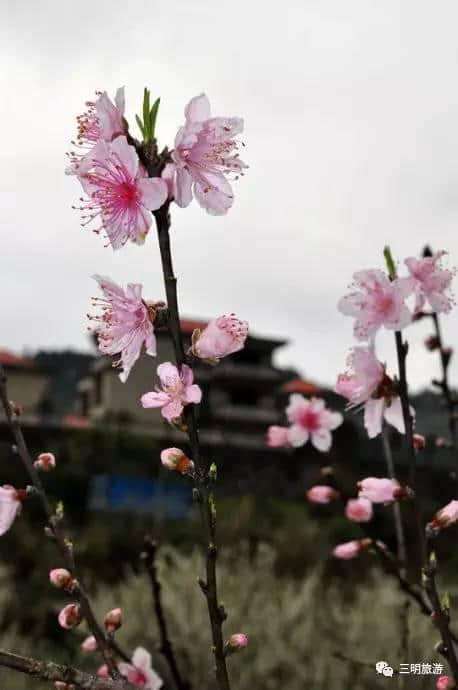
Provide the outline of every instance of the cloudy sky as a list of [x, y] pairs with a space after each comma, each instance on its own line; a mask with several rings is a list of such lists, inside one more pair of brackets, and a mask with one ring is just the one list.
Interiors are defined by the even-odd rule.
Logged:
[[[238, 0], [223, 4], [214, 0], [137, 0], [129, 5], [118, 0], [41, 1], [3, 0], [0, 11], [2, 161], [0, 165], [2, 244], [1, 347], [16, 350], [65, 347], [88, 348], [84, 316], [95, 287], [89, 276], [101, 272], [120, 282], [143, 281], [147, 298], [163, 297], [158, 248], [153, 231], [143, 247], [129, 246], [115, 253], [89, 231], [80, 229], [78, 214], [70, 208], [80, 194], [76, 179], [64, 176], [65, 153], [74, 134], [74, 118], [95, 90], [126, 86], [128, 120], [139, 110], [144, 85], [162, 98], [157, 131], [161, 144], [171, 145], [188, 99], [205, 90], [216, 114], [245, 117], [244, 157], [251, 166], [245, 178], [236, 183], [235, 206], [224, 219], [208, 216], [197, 204], [173, 211], [173, 247], [183, 314], [203, 318], [233, 310], [249, 321], [253, 332], [290, 339], [290, 345], [278, 353], [277, 362], [298, 367], [305, 376], [331, 384], [352, 344], [352, 323], [335, 309], [355, 269], [382, 266], [381, 249], [388, 242], [399, 259], [417, 253], [426, 242], [450, 250], [451, 262], [458, 264], [458, 169], [457, 4], [452, 0], [388, 0], [378, 3], [360, 0], [289, 0], [281, 3]], [[414, 387], [425, 386], [434, 370], [435, 355], [425, 353], [422, 344], [427, 328], [422, 324], [412, 327], [409, 369]], [[448, 342], [458, 342], [458, 312], [443, 320]], [[392, 336], [380, 338], [380, 355], [392, 362]]]

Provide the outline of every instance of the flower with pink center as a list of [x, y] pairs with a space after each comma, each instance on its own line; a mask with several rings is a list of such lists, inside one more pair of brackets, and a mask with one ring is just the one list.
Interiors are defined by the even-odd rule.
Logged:
[[269, 447], [286, 447], [290, 446], [289, 438], [288, 435], [289, 431], [289, 427], [284, 427], [273, 425], [268, 428], [266, 442]]
[[455, 687], [455, 683], [451, 677], [446, 675], [441, 675], [438, 679], [436, 683], [436, 689], [439, 690], [450, 690]]
[[365, 538], [367, 539], [354, 540], [337, 545], [333, 550], [333, 555], [340, 559], [346, 560], [354, 558], [358, 556], [362, 550], [368, 549], [373, 540]]
[[450, 311], [455, 302], [453, 297], [448, 293], [451, 283], [456, 271], [443, 268], [441, 261], [443, 256], [448, 253], [444, 251], [438, 251], [433, 256], [429, 256], [419, 259], [412, 257], [406, 259], [405, 263], [414, 281], [414, 293], [416, 298], [415, 307], [415, 313], [422, 310], [427, 301], [434, 312], [442, 312], [446, 313]]
[[211, 117], [209, 100], [204, 93], [191, 99], [185, 110], [186, 123], [179, 130], [175, 139], [175, 148], [172, 153], [173, 163], [166, 166], [163, 174], [177, 204], [181, 207], [188, 206], [194, 195], [200, 205], [213, 215], [224, 215], [233, 204], [233, 191], [226, 177], [228, 173], [235, 173], [236, 177], [243, 174], [243, 169], [248, 166], [239, 158], [237, 141], [235, 137], [243, 131], [243, 120], [239, 118]]
[[222, 358], [241, 350], [244, 346], [248, 332], [248, 323], [237, 318], [235, 314], [231, 314], [228, 316], [224, 315], [210, 321], [203, 331], [197, 329], [193, 332], [192, 339], [192, 351], [195, 356], [200, 358], [217, 362]]
[[93, 652], [97, 650], [97, 642], [94, 636], [92, 635], [87, 637], [86, 637], [84, 641], [81, 643], [81, 648], [86, 652]]
[[399, 331], [411, 322], [412, 316], [404, 301], [412, 293], [414, 285], [412, 278], [402, 278], [391, 281], [383, 271], [375, 269], [371, 269], [358, 272], [353, 275], [355, 290], [341, 299], [338, 304], [338, 309], [345, 315], [355, 317], [354, 333], [357, 340], [367, 340], [373, 337], [379, 328], [383, 326], [388, 329]]
[[134, 652], [132, 658], [132, 663], [119, 662], [118, 666], [120, 673], [127, 678], [129, 682], [137, 686], [146, 690], [158, 690], [163, 686], [163, 682], [151, 665], [151, 655], [147, 650], [141, 647], [137, 647]]
[[288, 431], [288, 442], [294, 447], [298, 447], [304, 445], [309, 439], [314, 447], [321, 452], [326, 452], [330, 449], [332, 442], [332, 438], [331, 431], [342, 425], [343, 417], [340, 413], [326, 409], [324, 400], [315, 398], [309, 400], [298, 394], [292, 394], [289, 400], [289, 404], [286, 409], [286, 413], [291, 425]]
[[91, 162], [90, 151], [99, 140], [110, 142], [118, 136], [127, 133], [127, 124], [124, 118], [125, 104], [124, 87], [117, 89], [115, 97], [115, 104], [111, 101], [106, 92], [97, 92], [98, 100], [86, 102], [87, 110], [81, 115], [77, 116], [77, 140], [72, 142], [77, 150], [69, 153], [70, 165], [66, 170], [67, 174], [84, 174], [89, 169]]
[[345, 514], [348, 519], [354, 522], [367, 522], [371, 520], [373, 516], [373, 510], [371, 501], [366, 498], [360, 498], [354, 499], [349, 499], [346, 505]]
[[194, 464], [181, 449], [173, 447], [162, 450], [161, 455], [161, 461], [163, 466], [170, 471], [177, 471], [183, 474], [188, 474], [194, 470]]
[[77, 626], [81, 623], [82, 617], [81, 610], [79, 604], [72, 603], [67, 605], [62, 609], [58, 615], [58, 621], [61, 626], [65, 629], [70, 629]]
[[142, 298], [142, 284], [128, 284], [125, 290], [106, 277], [95, 275], [94, 278], [98, 283], [103, 293], [103, 298], [93, 298], [93, 305], [101, 308], [101, 315], [88, 315], [89, 319], [97, 324], [92, 328], [97, 335], [99, 350], [105, 354], [119, 357], [113, 366], [122, 366], [122, 370], [119, 376], [122, 382], [126, 381], [133, 366], [141, 354], [144, 343], [147, 355], [156, 356], [156, 340], [154, 332], [153, 323], [155, 312], [155, 305], [146, 303]]
[[[370, 347], [356, 347], [351, 352], [347, 360], [350, 371], [338, 375], [335, 391], [349, 400], [348, 409], [364, 404], [364, 424], [370, 439], [375, 437], [382, 432], [383, 420], [393, 426], [401, 433], [405, 433], [405, 428], [400, 398], [394, 393], [392, 380], [386, 375], [385, 368], [378, 360]], [[414, 410], [410, 409], [413, 416]]]
[[323, 504], [327, 504], [334, 500], [338, 499], [340, 495], [335, 489], [329, 486], [325, 485], [316, 485], [308, 490], [306, 493], [308, 500], [313, 503]]
[[138, 244], [143, 243], [151, 225], [152, 219], [151, 212], [161, 207], [167, 199], [167, 185], [160, 177], [149, 178], [140, 163], [134, 147], [129, 145], [125, 136], [118, 136], [111, 144], [100, 139], [89, 154], [88, 169], [77, 175], [87, 196], [87, 200], [82, 199], [82, 205], [78, 208], [83, 212], [81, 225], [85, 226], [98, 218], [100, 223], [94, 232], [105, 231], [113, 249], [119, 249], [129, 240]]
[[25, 491], [21, 490], [19, 491], [9, 485], [3, 485], [0, 489], [0, 536], [6, 533], [10, 528], [21, 509], [23, 499], [25, 498]]
[[358, 483], [359, 490], [358, 497], [366, 499], [373, 503], [391, 503], [400, 498], [406, 495], [407, 490], [401, 487], [395, 479], [370, 477], [362, 480]]
[[458, 500], [453, 500], [450, 502], [440, 510], [436, 514], [431, 522], [431, 526], [438, 529], [444, 528], [458, 521]]
[[169, 362], [166, 362], [159, 365], [157, 369], [157, 373], [161, 382], [162, 391], [149, 392], [142, 395], [141, 400], [143, 408], [152, 408], [161, 407], [162, 416], [169, 421], [176, 419], [182, 414], [185, 405], [192, 403], [197, 404], [201, 402], [202, 392], [199, 386], [193, 383], [194, 379], [193, 372], [191, 368], [185, 364], [182, 365], [180, 372], [176, 366]]

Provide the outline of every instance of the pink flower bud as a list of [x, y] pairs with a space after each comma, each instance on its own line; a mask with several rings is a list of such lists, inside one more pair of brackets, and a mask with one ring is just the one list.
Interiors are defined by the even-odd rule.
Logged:
[[370, 546], [372, 539], [362, 539], [360, 540], [354, 540], [344, 543], [338, 545], [334, 548], [333, 553], [334, 556], [340, 559], [351, 559], [359, 555], [360, 552]]
[[269, 447], [286, 447], [290, 445], [288, 435], [289, 427], [284, 427], [273, 425], [268, 428], [266, 442]]
[[445, 364], [448, 365], [453, 354], [453, 348], [448, 346], [449, 347], [443, 347], [442, 350], [442, 355], [445, 361]]
[[221, 316], [211, 321], [201, 333], [199, 330], [194, 331], [192, 339], [192, 351], [195, 356], [203, 359], [219, 361], [218, 360], [240, 350], [244, 347], [248, 332], [248, 323], [237, 318], [235, 314]]
[[424, 449], [426, 444], [425, 437], [419, 434], [413, 434], [413, 443], [414, 447], [416, 450], [420, 450]]
[[364, 479], [358, 483], [359, 491], [359, 498], [365, 498], [374, 503], [389, 503], [406, 496], [409, 492], [408, 488], [401, 487], [397, 481], [387, 478], [378, 478], [370, 477]]
[[122, 624], [122, 612], [121, 608], [115, 608], [107, 613], [104, 620], [104, 624], [107, 632], [111, 633], [114, 632], [120, 628]]
[[451, 689], [455, 687], [455, 685], [452, 678], [446, 675], [443, 675], [438, 678], [436, 685], [437, 690], [446, 690]]
[[458, 500], [453, 500], [436, 513], [430, 525], [434, 528], [440, 529], [447, 527], [454, 523], [458, 520]]
[[40, 454], [37, 459], [34, 463], [34, 467], [38, 470], [44, 471], [46, 472], [50, 471], [55, 468], [56, 463], [54, 454], [47, 452]]
[[227, 656], [247, 647], [248, 643], [248, 638], [245, 634], [241, 633], [231, 635], [225, 646], [225, 652]]
[[358, 498], [356, 499], [349, 499], [345, 509], [345, 514], [348, 519], [355, 522], [367, 522], [371, 520], [373, 516], [372, 502], [366, 498]]
[[194, 470], [194, 464], [181, 449], [173, 447], [165, 449], [161, 452], [161, 461], [164, 467], [171, 471], [175, 470], [183, 474], [186, 474]]
[[70, 589], [74, 582], [74, 579], [69, 571], [63, 568], [58, 568], [50, 571], [49, 575], [49, 579], [52, 585], [58, 588], [66, 589]]
[[86, 652], [92, 652], [97, 650], [97, 643], [95, 637], [92, 635], [86, 638], [81, 644], [81, 648]]
[[58, 616], [58, 621], [61, 626], [65, 629], [70, 629], [77, 626], [81, 622], [82, 618], [80, 607], [78, 604], [71, 603], [64, 607], [60, 612]]
[[329, 486], [321, 485], [316, 485], [307, 491], [306, 495], [309, 501], [314, 503], [325, 504], [329, 503], [332, 500], [339, 499], [339, 494], [336, 490]]
[[106, 664], [102, 664], [97, 671], [97, 676], [103, 678], [108, 677], [109, 675], [109, 670], [107, 665]]

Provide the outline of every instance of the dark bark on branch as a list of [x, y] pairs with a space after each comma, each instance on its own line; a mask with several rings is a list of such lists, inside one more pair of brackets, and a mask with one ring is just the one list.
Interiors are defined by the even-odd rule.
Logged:
[[[194, 479], [198, 495], [207, 544], [206, 563], [206, 582], [199, 582], [206, 598], [212, 632], [213, 648], [216, 667], [215, 671], [219, 690], [230, 690], [230, 685], [225, 658], [222, 625], [226, 615], [218, 600], [216, 569], [217, 550], [216, 543], [216, 519], [214, 499], [211, 487], [212, 480], [209, 476], [209, 468], [201, 458], [199, 437], [194, 404], [190, 404], [185, 407], [183, 414], [195, 469]], [[173, 343], [176, 361], [179, 367], [187, 361], [181, 334], [176, 282], [177, 283], [173, 270], [169, 233], [170, 225], [170, 217], [167, 203], [154, 213], [157, 229], [169, 316], [168, 325]]]
[[449, 430], [454, 449], [458, 451], [456, 423], [455, 411], [457, 406], [457, 402], [451, 390], [448, 377], [450, 359], [444, 351], [442, 335], [438, 314], [434, 312], [431, 315], [434, 325], [440, 357], [442, 372], [442, 377], [441, 381], [437, 382], [443, 393], [448, 412], [448, 422]]

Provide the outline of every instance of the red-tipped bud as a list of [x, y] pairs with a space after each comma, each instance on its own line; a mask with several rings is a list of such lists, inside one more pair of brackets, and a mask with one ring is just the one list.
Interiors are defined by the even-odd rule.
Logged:
[[81, 643], [81, 648], [86, 652], [92, 652], [97, 650], [97, 642], [94, 636], [92, 635], [88, 637]]
[[65, 629], [70, 629], [77, 626], [81, 622], [82, 618], [80, 607], [78, 604], [71, 603], [64, 607], [60, 612], [58, 616], [58, 621], [61, 626]]
[[226, 656], [232, 654], [245, 648], [248, 644], [248, 638], [245, 634], [241, 633], [237, 633], [232, 635], [226, 643], [225, 648], [225, 652]]
[[122, 610], [119, 608], [115, 608], [107, 613], [104, 620], [104, 624], [107, 632], [112, 633], [119, 629], [122, 624]]
[[439, 348], [439, 340], [436, 335], [432, 335], [427, 338], [426, 338], [424, 342], [425, 346], [429, 351], [433, 351]]
[[426, 444], [425, 437], [419, 434], [413, 434], [413, 443], [414, 447], [416, 450], [420, 450], [424, 449]]
[[49, 574], [49, 579], [52, 585], [58, 588], [67, 590], [71, 589], [75, 581], [70, 572], [63, 568], [58, 568], [56, 569], [52, 569]]
[[38, 470], [48, 472], [55, 468], [56, 463], [54, 454], [49, 452], [45, 452], [40, 454], [37, 459], [34, 463], [34, 467]]
[[444, 364], [447, 366], [448, 365], [453, 354], [453, 348], [451, 347], [446, 347], [442, 348], [442, 356], [444, 360]]
[[181, 449], [172, 447], [166, 449], [161, 452], [161, 461], [164, 467], [171, 471], [174, 470], [186, 475], [194, 470], [194, 463], [189, 459]]

